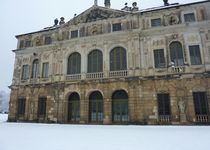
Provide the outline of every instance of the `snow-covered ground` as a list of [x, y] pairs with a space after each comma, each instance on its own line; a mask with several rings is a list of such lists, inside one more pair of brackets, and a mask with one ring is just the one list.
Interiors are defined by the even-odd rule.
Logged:
[[0, 150], [210, 150], [210, 126], [112, 126], [108, 126], [100, 125], [102, 126], [92, 125], [71, 125], [49, 124], [42, 124], [20, 123], [7, 123], [2, 121], [5, 116], [0, 115], [1, 122], [0, 125]]

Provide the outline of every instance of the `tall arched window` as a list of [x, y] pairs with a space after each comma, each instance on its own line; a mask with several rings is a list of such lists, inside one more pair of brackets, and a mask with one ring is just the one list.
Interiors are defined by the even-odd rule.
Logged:
[[90, 52], [88, 56], [88, 73], [99, 72], [103, 72], [103, 56], [101, 51], [97, 50], [94, 50]]
[[126, 50], [124, 48], [120, 47], [115, 47], [117, 48], [112, 49], [110, 53], [110, 71], [126, 70], [127, 70], [127, 63], [126, 54]]
[[175, 66], [183, 66], [184, 64], [184, 59], [183, 55], [182, 44], [179, 42], [172, 42], [170, 45], [170, 54], [171, 62], [173, 62]]
[[76, 122], [80, 120], [80, 98], [78, 94], [79, 93], [73, 93], [69, 96], [68, 101], [68, 121]]
[[32, 78], [37, 78], [39, 73], [39, 63], [38, 59], [36, 59], [33, 61], [32, 68]]
[[123, 90], [119, 90], [115, 92], [114, 92], [112, 96], [112, 118], [113, 122], [128, 122], [129, 118], [128, 113], [128, 97], [127, 93]]
[[91, 94], [89, 97], [89, 118], [90, 122], [102, 122], [103, 120], [103, 97], [101, 93], [97, 91], [92, 93]]
[[73, 53], [69, 56], [68, 61], [67, 75], [68, 74], [80, 74], [81, 72], [81, 55], [79, 53], [75, 52], [76, 53]]

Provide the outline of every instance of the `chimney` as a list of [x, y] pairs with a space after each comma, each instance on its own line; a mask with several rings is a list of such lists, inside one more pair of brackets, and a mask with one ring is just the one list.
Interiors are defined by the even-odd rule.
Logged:
[[105, 0], [104, 3], [106, 8], [110, 8], [111, 4], [110, 5], [110, 0]]

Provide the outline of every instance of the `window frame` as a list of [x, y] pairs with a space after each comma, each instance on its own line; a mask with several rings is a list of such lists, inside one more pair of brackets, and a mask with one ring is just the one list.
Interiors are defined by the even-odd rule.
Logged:
[[79, 30], [72, 30], [70, 35], [71, 39], [78, 38], [79, 36]]
[[38, 108], [37, 115], [38, 113], [38, 118], [41, 117], [45, 117], [47, 112], [47, 97], [39, 97], [38, 102]]
[[28, 47], [32, 47], [32, 41], [31, 40], [27, 40], [26, 39], [25, 44], [26, 49]]
[[[49, 62], [45, 62], [43, 63], [42, 64], [42, 78], [49, 78]], [[46, 67], [47, 65], [47, 69], [46, 71]]]
[[21, 80], [25, 80], [29, 79], [29, 65], [28, 64], [24, 64], [23, 66], [22, 64], [22, 69]]
[[101, 93], [102, 92], [96, 91], [95, 91], [91, 93], [89, 97], [89, 120], [90, 122], [101, 123], [103, 122], [104, 110], [103, 97]]
[[[175, 41], [171, 42], [169, 46], [170, 56], [170, 62], [173, 62], [174, 64], [174, 66], [184, 66], [185, 59], [184, 56], [184, 51], [182, 43], [178, 41]], [[175, 45], [175, 46], [171, 44], [177, 44], [179, 45]], [[181, 49], [177, 49], [177, 47], [179, 48]], [[181, 47], [178, 47], [179, 46]], [[174, 54], [176, 55], [173, 55]], [[172, 59], [173, 58], [175, 59]]]
[[[162, 22], [161, 18], [154, 18], [150, 20], [151, 25], [152, 29], [154, 27], [158, 27], [162, 26]], [[160, 24], [155, 23], [155, 21], [160, 21], [158, 23]]]
[[103, 55], [102, 51], [98, 50], [99, 49], [95, 49], [91, 51], [88, 55], [88, 63], [87, 68], [88, 66], [87, 71], [88, 73], [92, 73], [103, 72]]
[[37, 59], [35, 59], [32, 64], [32, 71], [31, 78], [33, 79], [37, 79], [39, 76], [39, 60]]
[[68, 98], [68, 116], [67, 120], [70, 122], [79, 122], [80, 120], [80, 97], [78, 93], [74, 92], [70, 94]]
[[128, 102], [129, 100], [127, 92], [123, 90], [119, 90], [115, 91], [112, 95], [112, 121], [115, 123], [127, 123], [129, 120], [129, 104]]
[[158, 115], [161, 116], [170, 116], [171, 114], [171, 104], [170, 97], [169, 93], [158, 93], [157, 95], [158, 111]]
[[[188, 47], [189, 51], [190, 61], [191, 65], [202, 65], [202, 61], [201, 54], [200, 45], [189, 45]], [[199, 55], [198, 57], [196, 54], [196, 53]], [[196, 49], [197, 48], [199, 49]]]
[[45, 36], [44, 41], [44, 45], [48, 45], [52, 44], [52, 37], [50, 36]]
[[[165, 54], [164, 49], [155, 49], [153, 50], [154, 62], [154, 67], [157, 68], [165, 68], [166, 67]], [[161, 54], [159, 53], [162, 53], [163, 57], [161, 58], [160, 59], [161, 55], [160, 57]], [[158, 57], [155, 56], [158, 55]], [[160, 61], [163, 60], [163, 62]], [[158, 63], [159, 64], [156, 63], [157, 61]], [[161, 50], [162, 52], [160, 52]]]
[[127, 52], [125, 48], [118, 46], [120, 47], [115, 47], [110, 51], [109, 56], [110, 59], [109, 62], [110, 71], [118, 71], [127, 70]]
[[122, 23], [118, 22], [120, 23], [113, 23], [112, 26], [112, 32], [122, 31]]
[[195, 115], [209, 115], [209, 106], [208, 102], [207, 93], [205, 92], [193, 92], [193, 101], [195, 113]]
[[[81, 74], [81, 54], [78, 52], [74, 52], [70, 54], [67, 60], [67, 75], [70, 75]], [[73, 56], [74, 55], [76, 56]]]
[[26, 105], [26, 98], [24, 97], [19, 97], [17, 101], [17, 116], [24, 116], [25, 115]]

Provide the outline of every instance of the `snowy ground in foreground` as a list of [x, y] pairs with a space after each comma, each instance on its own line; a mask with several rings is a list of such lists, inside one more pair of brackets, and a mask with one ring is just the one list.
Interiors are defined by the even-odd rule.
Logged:
[[0, 150], [210, 150], [210, 126], [108, 126], [100, 125], [102, 126], [92, 125], [70, 125], [48, 124], [15, 123], [6, 123], [5, 120], [7, 116], [5, 115], [0, 115]]

